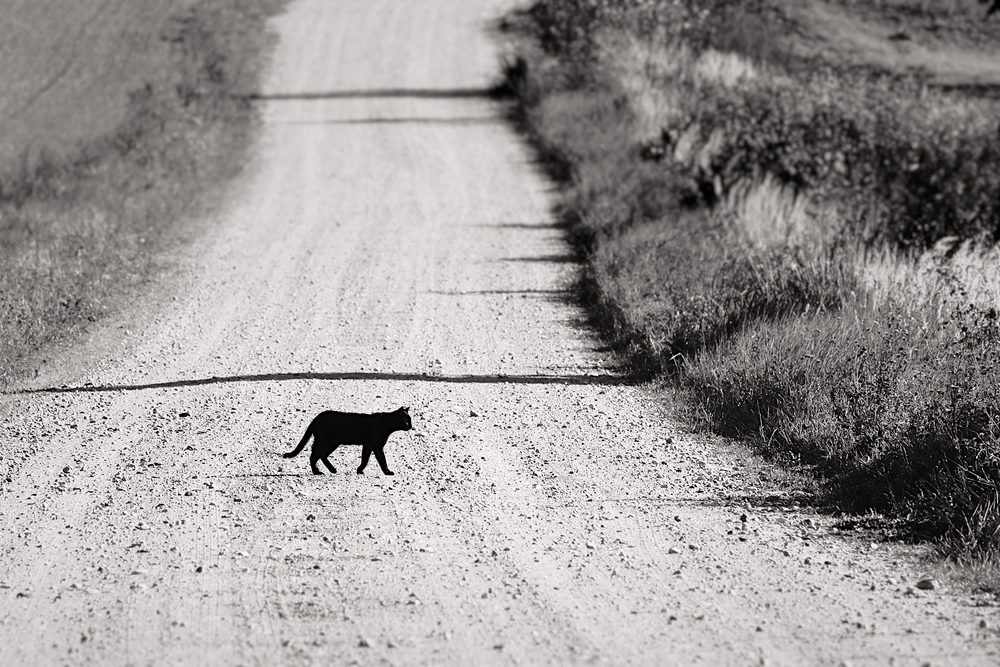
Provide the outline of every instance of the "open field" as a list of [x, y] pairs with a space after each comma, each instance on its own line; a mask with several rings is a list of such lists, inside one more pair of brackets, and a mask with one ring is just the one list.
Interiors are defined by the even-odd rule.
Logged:
[[608, 339], [632, 358], [636, 373], [665, 378], [688, 394], [692, 416], [721, 434], [748, 440], [758, 452], [814, 475], [824, 490], [824, 501], [846, 510], [882, 513], [912, 537], [930, 538], [948, 555], [991, 559], [1000, 547], [1000, 400], [993, 378], [1000, 356], [1000, 293], [995, 248], [1000, 230], [1000, 140], [996, 132], [999, 104], [990, 96], [969, 95], [998, 82], [995, 67], [1000, 31], [982, 21], [986, 8], [973, 2], [720, 2], [664, 3], [545, 0], [505, 21], [509, 33], [530, 35], [518, 48], [525, 66], [510, 69], [524, 109], [524, 121], [542, 154], [567, 178], [561, 210], [587, 267], [580, 291]]
[[841, 65], [857, 65], [910, 73], [921, 73], [932, 84], [945, 86], [1000, 85], [1000, 16], [994, 15], [991, 20], [985, 20], [986, 6], [976, 0], [950, 0], [861, 2], [857, 0], [807, 0], [794, 2], [789, 0], [778, 4], [791, 29], [786, 42], [790, 52], [797, 57], [816, 57]]
[[163, 83], [171, 74], [171, 43], [162, 38], [171, 18], [193, 4], [193, 0], [87, 0], [39, 3], [28, 0], [14, 0], [4, 4], [4, 19], [0, 24], [0, 76], [5, 83], [0, 103], [0, 134], [5, 138], [0, 147], [0, 164], [5, 172], [20, 168], [23, 159], [31, 169], [43, 153], [55, 159], [70, 159], [86, 145], [114, 131], [126, 118], [128, 93], [142, 88], [146, 83]]
[[244, 97], [256, 90], [262, 54], [268, 43], [263, 20], [282, 4], [268, 1], [245, 3], [224, 0], [160, 2], [91, 1], [53, 3], [17, 2], [5, 4], [0, 37], [0, 72], [6, 85], [0, 99], [0, 342], [0, 385], [42, 370], [52, 344], [71, 345], [92, 324], [135, 297], [151, 279], [169, 265], [165, 254], [190, 234], [191, 226], [222, 184], [243, 168], [255, 120], [254, 110]]

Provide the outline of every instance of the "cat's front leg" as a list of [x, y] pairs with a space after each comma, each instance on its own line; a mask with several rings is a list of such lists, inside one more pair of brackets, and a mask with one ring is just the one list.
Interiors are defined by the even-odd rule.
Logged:
[[388, 476], [394, 475], [394, 472], [388, 469], [387, 462], [384, 453], [383, 449], [379, 448], [374, 448], [374, 452], [376, 459], [380, 466], [384, 474]]

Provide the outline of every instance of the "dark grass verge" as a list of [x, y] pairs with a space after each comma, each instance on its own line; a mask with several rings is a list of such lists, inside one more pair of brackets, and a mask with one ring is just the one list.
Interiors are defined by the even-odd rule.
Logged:
[[[527, 12], [509, 17], [506, 26], [526, 38], [508, 84], [520, 103], [515, 115], [550, 172], [565, 188], [558, 211], [585, 266], [577, 290], [597, 329], [641, 378], [662, 377], [687, 396], [691, 415], [713, 431], [749, 442], [755, 451], [792, 468], [809, 470], [823, 490], [822, 501], [849, 512], [881, 513], [894, 536], [936, 541], [945, 555], [988, 561], [1000, 545], [1000, 449], [996, 427], [1000, 404], [993, 380], [1000, 348], [996, 311], [965, 291], [972, 245], [993, 247], [1000, 213], [998, 145], [984, 105], [927, 93], [918, 82], [871, 71], [809, 71], [796, 78], [764, 76], [743, 88], [664, 80], [680, 101], [664, 120], [662, 140], [641, 135], [629, 91], [594, 53], [595, 26], [631, 26], [628, 16], [600, 17], [600, 12], [629, 12], [631, 6], [677, 8], [677, 3], [589, 3], [584, 23], [572, 25], [576, 0], [544, 0]], [[734, 188], [771, 179], [776, 201], [811, 199], [833, 216], [821, 239], [752, 241], [761, 231], [725, 205]], [[709, 20], [699, 25], [691, 41], [724, 49], [755, 41], [728, 36]], [[881, 278], [868, 256], [890, 254], [897, 265], [924, 266], [920, 271], [887, 270]], [[666, 160], [684, 140], [694, 145], [688, 159]], [[781, 61], [777, 53], [749, 54], [759, 61]], [[535, 25], [556, 15], [555, 30]], [[904, 273], [910, 283], [895, 286]]]
[[84, 144], [72, 156], [59, 159], [43, 154], [28, 156], [18, 165], [5, 165], [0, 195], [0, 388], [38, 373], [39, 350], [76, 339], [93, 323], [115, 312], [141, 292], [164, 266], [166, 250], [198, 234], [191, 222], [211, 204], [221, 186], [240, 172], [248, 156], [258, 117], [248, 96], [256, 91], [270, 37], [264, 22], [286, 4], [284, 0], [203, 0], [161, 25], [136, 27], [158, 34], [163, 43], [164, 65], [144, 85], [127, 92], [125, 121], [113, 132]]

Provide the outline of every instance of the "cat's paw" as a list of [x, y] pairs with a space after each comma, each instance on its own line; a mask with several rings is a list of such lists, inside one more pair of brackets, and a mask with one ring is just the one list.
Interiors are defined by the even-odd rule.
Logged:
[[390, 476], [394, 475], [395, 474], [393, 471], [385, 470], [387, 471], [383, 471], [385, 475]]
[[365, 472], [361, 469], [359, 469], [355, 472], [359, 475], [363, 475], [364, 473]]

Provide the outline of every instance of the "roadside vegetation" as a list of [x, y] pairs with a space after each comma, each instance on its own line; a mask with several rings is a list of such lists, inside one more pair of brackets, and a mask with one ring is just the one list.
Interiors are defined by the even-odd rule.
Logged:
[[[519, 119], [564, 189], [559, 211], [586, 266], [579, 290], [605, 336], [629, 358], [637, 375], [665, 379], [683, 391], [700, 423], [718, 433], [745, 440], [760, 454], [813, 473], [827, 501], [849, 512], [881, 514], [906, 526], [910, 536], [935, 540], [945, 555], [989, 561], [1000, 552], [1000, 171], [999, 104], [995, 101], [935, 90], [922, 75], [793, 56], [779, 0], [540, 0], [529, 9], [504, 18], [502, 28], [521, 37], [506, 66], [508, 87], [517, 95]], [[975, 0], [896, 0], [881, 4], [910, 16], [970, 22], [986, 12]]]
[[[34, 3], [16, 2], [4, 14], [10, 25], [36, 25], [32, 39], [6, 39], [3, 57], [10, 99], [20, 95], [28, 101], [4, 105], [5, 138], [0, 166], [0, 389], [37, 371], [40, 349], [73, 340], [92, 323], [113, 312], [140, 290], [162, 267], [166, 251], [194, 233], [191, 220], [208, 205], [219, 186], [239, 172], [247, 157], [256, 117], [248, 96], [256, 92], [268, 38], [264, 20], [279, 10], [283, 0], [211, 0], [162, 2], [150, 6], [101, 0], [72, 0], [61, 10], [48, 5], [40, 22]], [[39, 68], [63, 58], [67, 65], [54, 75]]]

